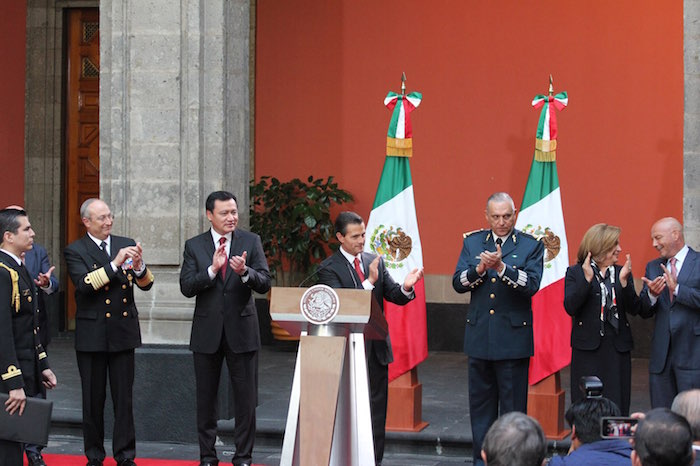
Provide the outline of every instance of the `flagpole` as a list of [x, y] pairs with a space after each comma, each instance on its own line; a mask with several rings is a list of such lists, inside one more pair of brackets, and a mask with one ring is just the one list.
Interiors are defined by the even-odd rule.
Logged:
[[[557, 371], [530, 385], [528, 391], [528, 414], [538, 420], [542, 426], [546, 437], [550, 439], [561, 440], [569, 435], [570, 431], [564, 427], [565, 392], [561, 387], [561, 370]], [[552, 75], [550, 73], [549, 78], [548, 96], [550, 103], [553, 99], [554, 92]], [[547, 163], [556, 163], [552, 157]], [[549, 147], [550, 150], [556, 147], [553, 143]], [[538, 344], [536, 340], [535, 345]]]

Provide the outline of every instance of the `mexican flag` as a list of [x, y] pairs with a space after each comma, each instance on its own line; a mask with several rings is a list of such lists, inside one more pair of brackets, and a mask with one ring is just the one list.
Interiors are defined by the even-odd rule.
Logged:
[[[412, 154], [412, 134], [409, 115], [420, 103], [422, 96], [419, 92], [401, 95], [390, 92], [385, 101], [385, 105], [393, 110], [387, 138], [387, 155], [372, 209], [367, 224], [366, 251], [382, 256], [386, 268], [396, 282], [402, 284], [407, 274], [412, 270], [423, 266], [421, 242], [419, 234], [409, 160]], [[427, 331], [424, 281], [420, 280], [415, 286], [416, 298], [406, 305], [400, 306], [384, 301], [384, 311], [388, 323], [394, 357], [394, 362], [389, 365], [389, 381], [393, 380], [416, 366], [427, 357]]]
[[556, 163], [557, 124], [555, 110], [560, 111], [569, 103], [566, 91], [552, 96], [537, 95], [531, 104], [536, 108], [542, 108], [537, 130], [535, 152], [520, 212], [517, 219], [516, 228], [531, 234], [543, 241], [545, 248], [543, 274], [539, 290], [532, 299], [533, 315], [534, 355], [531, 359], [529, 371], [529, 384], [533, 385], [569, 364], [571, 359], [570, 337], [571, 331], [571, 319], [563, 308], [565, 272], [569, 264], [567, 243]]

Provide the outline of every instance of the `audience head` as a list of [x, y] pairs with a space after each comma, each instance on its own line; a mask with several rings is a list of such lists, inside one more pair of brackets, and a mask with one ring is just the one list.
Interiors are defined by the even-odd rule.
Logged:
[[693, 462], [692, 437], [690, 425], [685, 418], [667, 408], [658, 408], [650, 410], [639, 423], [635, 433], [634, 450], [631, 457], [633, 466], [688, 466]]
[[674, 399], [671, 408], [672, 411], [684, 417], [688, 422], [691, 428], [693, 438], [695, 442], [700, 442], [700, 389], [692, 389], [679, 393]]
[[483, 442], [481, 455], [485, 463], [489, 466], [540, 466], [544, 464], [546, 449], [545, 438], [541, 427], [536, 420], [520, 412], [510, 412], [497, 419], [489, 429]]
[[576, 439], [582, 444], [590, 443], [602, 440], [600, 433], [600, 421], [602, 417], [617, 416], [621, 415], [620, 411], [616, 404], [607, 398], [598, 397], [596, 398], [585, 398], [574, 403], [570, 406], [565, 415], [566, 420], [573, 430], [572, 435], [572, 439]]
[[587, 230], [582, 239], [577, 254], [577, 262], [582, 265], [590, 251], [591, 258], [599, 264], [605, 263], [606, 259], [611, 260], [607, 255], [610, 255], [618, 248], [621, 229], [615, 226], [600, 223], [592, 226]]

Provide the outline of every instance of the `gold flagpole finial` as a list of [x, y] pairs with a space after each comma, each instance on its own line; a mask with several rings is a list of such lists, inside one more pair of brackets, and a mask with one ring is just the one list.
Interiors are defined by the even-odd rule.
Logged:
[[552, 96], [553, 94], [553, 79], [551, 73], [549, 76], [549, 96]]
[[404, 95], [405, 95], [406, 86], [405, 81], [406, 83], [406, 77], [405, 72], [402, 72], [401, 83], [401, 94]]

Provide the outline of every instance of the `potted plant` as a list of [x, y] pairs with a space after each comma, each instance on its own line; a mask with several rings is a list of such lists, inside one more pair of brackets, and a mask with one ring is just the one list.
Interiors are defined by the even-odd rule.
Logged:
[[[327, 246], [334, 233], [334, 226], [330, 214], [331, 205], [339, 205], [353, 200], [353, 196], [348, 192], [340, 188], [331, 175], [326, 179], [309, 176], [305, 182], [297, 178], [283, 182], [274, 177], [264, 176], [258, 181], [251, 181], [250, 190], [250, 218], [251, 230], [260, 235], [271, 273], [279, 286], [294, 286], [314, 271], [320, 261], [328, 252]], [[279, 330], [284, 331], [273, 323], [273, 336], [280, 338]]]

